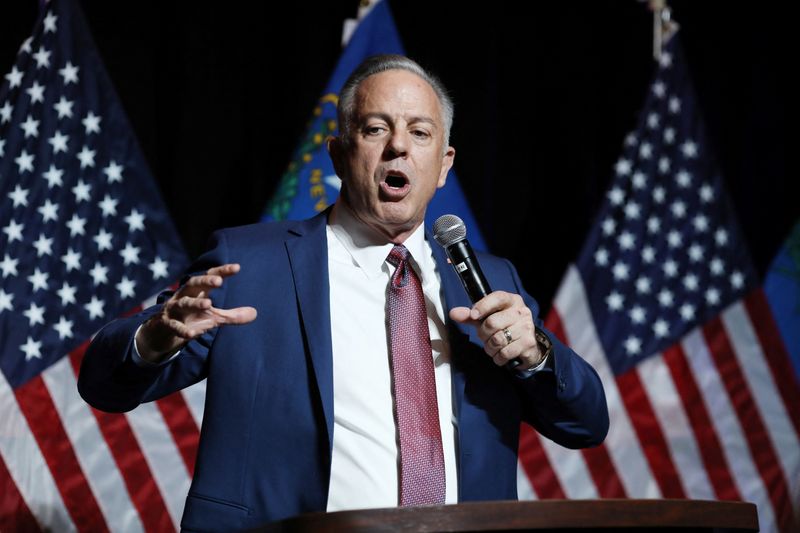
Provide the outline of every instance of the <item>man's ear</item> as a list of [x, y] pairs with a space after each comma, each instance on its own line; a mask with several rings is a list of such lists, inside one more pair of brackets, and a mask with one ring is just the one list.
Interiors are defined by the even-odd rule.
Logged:
[[327, 149], [337, 176], [344, 181], [346, 177], [343, 172], [346, 167], [344, 160], [345, 156], [345, 150], [341, 138], [339, 137], [330, 136], [327, 140]]
[[445, 185], [447, 177], [449, 171], [452, 167], [454, 162], [455, 153], [455, 149], [451, 146], [449, 146], [443, 155], [442, 166], [438, 182], [437, 183], [437, 188], [441, 188]]

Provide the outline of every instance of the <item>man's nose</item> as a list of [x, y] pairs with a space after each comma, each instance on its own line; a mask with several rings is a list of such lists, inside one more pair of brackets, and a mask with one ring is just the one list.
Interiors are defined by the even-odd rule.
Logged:
[[388, 141], [386, 147], [386, 154], [394, 157], [405, 157], [407, 154], [409, 140], [407, 131], [398, 130], [394, 132], [388, 137]]

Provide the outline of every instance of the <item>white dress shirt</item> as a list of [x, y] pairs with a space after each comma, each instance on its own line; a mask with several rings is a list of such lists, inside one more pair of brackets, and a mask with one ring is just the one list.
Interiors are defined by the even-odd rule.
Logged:
[[[327, 231], [333, 362], [334, 420], [332, 461], [327, 511], [397, 506], [399, 501], [399, 458], [398, 437], [394, 416], [386, 311], [388, 283], [395, 268], [386, 259], [393, 246], [379, 234], [356, 219], [345, 206], [338, 202], [331, 214]], [[456, 418], [453, 410], [449, 348], [440, 282], [432, 252], [422, 225], [403, 243], [411, 254], [414, 268], [421, 280], [427, 308], [446, 476], [446, 503], [457, 503]]]

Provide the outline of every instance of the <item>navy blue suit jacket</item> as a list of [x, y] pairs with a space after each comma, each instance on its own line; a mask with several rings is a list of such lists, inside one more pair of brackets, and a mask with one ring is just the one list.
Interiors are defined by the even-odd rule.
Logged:
[[[178, 356], [153, 368], [136, 366], [130, 356], [136, 327], [158, 310], [158, 305], [134, 316], [114, 321], [100, 331], [86, 352], [78, 383], [80, 393], [91, 405], [106, 411], [126, 411], [207, 378], [207, 397], [196, 468], [181, 525], [188, 530], [231, 530], [251, 527], [306, 512], [326, 510], [333, 432], [333, 390], [331, 328], [329, 291], [325, 213], [306, 221], [251, 225], [216, 232], [211, 250], [197, 260], [189, 272], [200, 272], [219, 264], [239, 262], [243, 269], [211, 294], [216, 307], [256, 306], [258, 319], [248, 325], [217, 328], [188, 343]], [[567, 447], [586, 447], [603, 441], [609, 420], [602, 386], [594, 370], [577, 355], [555, 339], [554, 368], [524, 380], [495, 365], [484, 352], [473, 328], [449, 323], [454, 407], [458, 422], [459, 501], [515, 499], [519, 427], [522, 420], [531, 424], [543, 435]], [[492, 289], [520, 293], [536, 317], [538, 304], [525, 292], [510, 262], [483, 254], [479, 260]], [[471, 304], [439, 246], [433, 245], [447, 309]]]

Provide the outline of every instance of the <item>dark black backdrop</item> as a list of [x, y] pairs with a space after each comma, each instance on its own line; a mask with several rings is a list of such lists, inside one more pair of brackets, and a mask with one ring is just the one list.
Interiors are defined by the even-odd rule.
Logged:
[[[521, 2], [517, 3], [410, 0], [391, 4], [408, 54], [438, 74], [452, 92], [457, 108], [452, 143], [457, 148], [456, 170], [493, 252], [513, 259], [530, 291], [547, 307], [568, 262], [576, 257], [602, 198], [625, 133], [632, 129], [650, 77], [652, 19], [644, 4], [633, 0]], [[354, 16], [358, 2], [159, 2], [82, 0], [82, 4], [99, 49], [189, 252], [196, 256], [214, 228], [256, 222], [283, 171], [337, 59], [343, 18]], [[710, 134], [759, 272], [763, 272], [800, 211], [796, 187], [790, 185], [784, 133], [789, 96], [798, 94], [790, 72], [790, 16], [779, 3], [735, 4], [724, 0], [671, 2]], [[0, 3], [0, 71], [8, 72], [16, 51], [34, 23], [36, 0]]]

